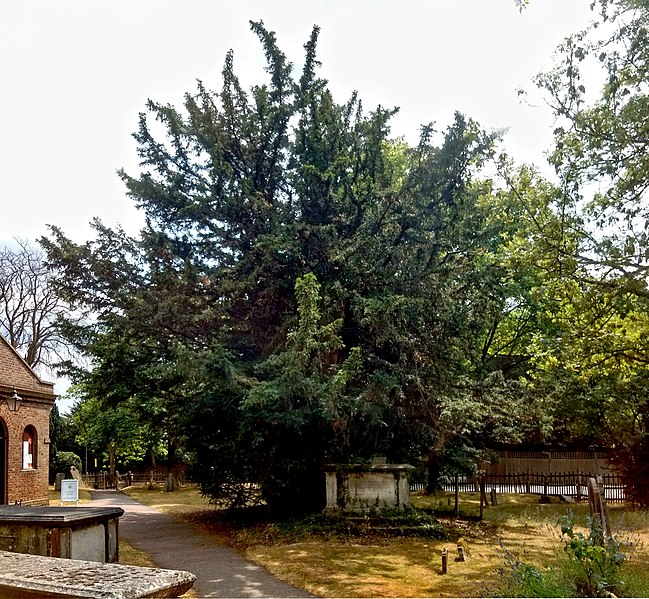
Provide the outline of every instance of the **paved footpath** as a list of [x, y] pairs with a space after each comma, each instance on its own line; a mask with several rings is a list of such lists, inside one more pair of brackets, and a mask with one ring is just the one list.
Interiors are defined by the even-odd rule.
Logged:
[[125, 511], [119, 522], [119, 534], [134, 547], [147, 552], [158, 567], [192, 572], [198, 578], [192, 588], [198, 597], [314, 597], [305, 591], [291, 586], [274, 577], [264, 569], [250, 562], [229, 548], [216, 544], [212, 538], [190, 523], [182, 521], [148, 506], [143, 505], [118, 491], [92, 491], [93, 500], [90, 505], [120, 507]]

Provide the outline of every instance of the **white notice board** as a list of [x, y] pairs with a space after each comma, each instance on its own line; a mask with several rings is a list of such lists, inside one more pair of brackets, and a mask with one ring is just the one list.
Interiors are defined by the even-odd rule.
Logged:
[[78, 489], [79, 481], [75, 479], [65, 479], [61, 481], [61, 506], [65, 502], [75, 502], [78, 506]]

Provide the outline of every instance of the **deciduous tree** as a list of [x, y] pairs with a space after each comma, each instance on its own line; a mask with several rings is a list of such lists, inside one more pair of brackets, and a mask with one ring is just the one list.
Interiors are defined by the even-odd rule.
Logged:
[[44, 254], [39, 247], [30, 245], [27, 241], [17, 240], [15, 246], [6, 245], [0, 249], [0, 333], [19, 353], [31, 367], [51, 374], [59, 363], [70, 359], [70, 346], [60, 330], [60, 319], [64, 317], [71, 319], [72, 315], [67, 304], [54, 291], [50, 272], [44, 262]]
[[612, 448], [619, 467], [625, 472], [632, 496], [646, 506], [649, 500], [643, 463], [647, 454], [647, 354], [647, 334], [649, 251], [647, 224], [649, 217], [649, 175], [647, 121], [649, 62], [647, 38], [649, 6], [645, 1], [598, 1], [599, 19], [589, 28], [568, 38], [559, 49], [559, 60], [554, 69], [538, 76], [537, 84], [544, 89], [557, 118], [554, 150], [550, 156], [559, 178], [560, 195], [554, 211], [568, 226], [561, 229], [538, 225], [538, 237], [544, 240], [534, 249], [562, 266], [545, 284], [546, 308], [554, 330], [552, 335], [539, 335], [531, 348], [535, 355], [537, 384], [557, 396], [564, 433]]

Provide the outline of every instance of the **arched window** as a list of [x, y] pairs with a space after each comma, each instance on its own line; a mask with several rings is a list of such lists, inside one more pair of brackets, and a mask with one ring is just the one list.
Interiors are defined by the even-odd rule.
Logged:
[[37, 435], [36, 430], [32, 425], [28, 425], [23, 432], [22, 443], [22, 466], [25, 470], [37, 468]]

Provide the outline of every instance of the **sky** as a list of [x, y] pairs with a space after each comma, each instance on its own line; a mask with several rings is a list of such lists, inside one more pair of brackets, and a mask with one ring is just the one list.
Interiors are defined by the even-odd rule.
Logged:
[[[267, 28], [276, 32], [279, 47], [298, 68], [303, 61], [303, 47], [315, 24], [321, 28], [318, 46], [321, 76], [328, 80], [336, 101], [344, 103], [356, 89], [367, 111], [379, 105], [401, 108], [392, 123], [392, 134], [416, 142], [420, 125], [434, 121], [439, 131], [451, 124], [454, 111], [465, 113], [487, 129], [507, 129], [503, 147], [516, 161], [544, 165], [544, 153], [551, 147], [552, 115], [534, 89], [532, 79], [539, 71], [552, 65], [554, 48], [568, 35], [584, 27], [591, 17], [588, 0], [533, 0], [521, 14], [513, 0], [241, 0], [229, 3], [213, 0], [31, 0], [1, 3], [0, 12], [0, 245], [17, 238], [33, 241], [47, 234], [47, 225], [59, 226], [73, 241], [82, 242], [92, 236], [88, 223], [97, 216], [108, 226], [122, 225], [128, 234], [137, 234], [143, 222], [116, 172], [122, 168], [131, 175], [139, 174], [134, 132], [147, 98], [181, 107], [184, 93], [195, 91], [199, 79], [210, 89], [221, 89], [221, 72], [227, 51], [233, 49], [235, 70], [245, 88], [265, 81], [263, 54], [256, 37], [249, 29], [249, 20], [262, 20]], [[521, 102], [516, 89], [529, 90], [531, 102]]]

